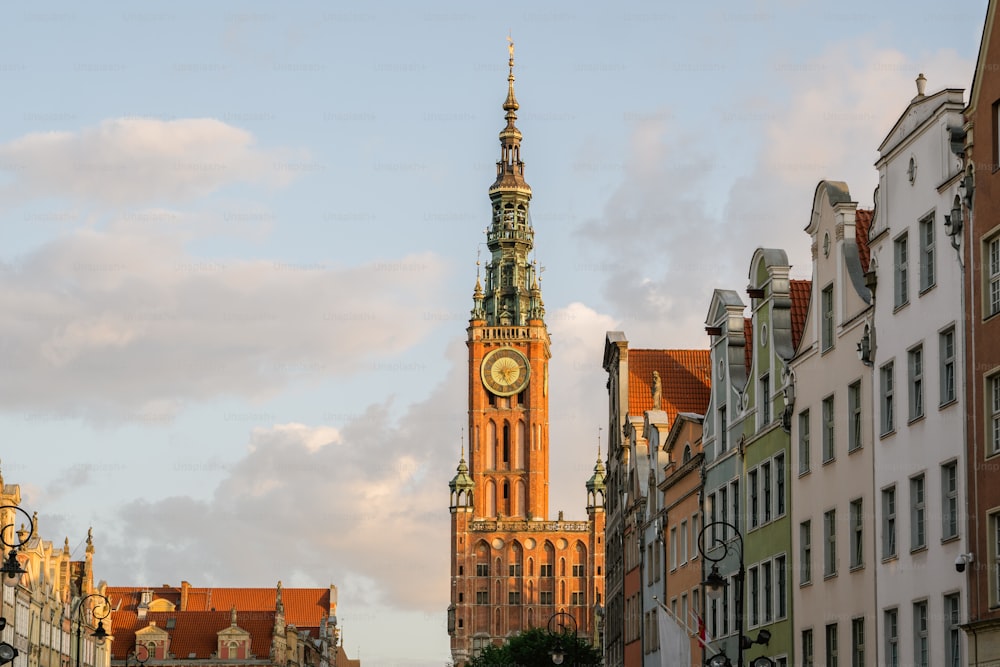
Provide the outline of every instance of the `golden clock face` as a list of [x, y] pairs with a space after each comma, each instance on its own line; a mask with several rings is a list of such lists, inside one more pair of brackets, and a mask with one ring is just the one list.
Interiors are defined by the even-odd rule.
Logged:
[[528, 383], [530, 375], [530, 368], [527, 358], [515, 348], [505, 347], [490, 352], [484, 357], [481, 368], [481, 375], [484, 385], [493, 393], [500, 396], [510, 396], [523, 390]]

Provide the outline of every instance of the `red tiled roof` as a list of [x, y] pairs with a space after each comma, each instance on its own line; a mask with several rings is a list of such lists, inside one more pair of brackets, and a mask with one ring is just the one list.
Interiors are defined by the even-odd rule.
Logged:
[[797, 349], [803, 332], [807, 315], [810, 300], [811, 290], [811, 280], [790, 280], [791, 313], [791, 327], [792, 343], [793, 349]]
[[745, 354], [745, 370], [748, 375], [752, 374], [753, 335], [753, 327], [752, 318], [744, 318]]
[[874, 211], [866, 209], [857, 209], [855, 215], [855, 234], [862, 270], [868, 272], [870, 257], [870, 250], [868, 240], [868, 236], [873, 216]]
[[679, 412], [690, 412], [702, 414], [706, 411], [710, 394], [711, 364], [709, 350], [664, 350], [634, 349], [628, 351], [629, 383], [629, 415], [638, 416], [653, 408], [652, 386], [653, 370], [660, 374], [662, 397], [661, 407], [667, 414], [671, 425]]
[[[119, 611], [112, 613], [112, 633], [114, 640], [112, 647], [112, 658], [123, 661], [135, 645], [135, 632], [153, 624], [167, 631], [170, 637], [169, 653], [180, 659], [186, 659], [192, 654], [198, 659], [207, 659], [217, 650], [217, 633], [231, 625], [230, 611], [147, 612], [145, 619], [139, 619], [134, 611]], [[265, 658], [269, 655], [274, 625], [274, 612], [254, 611], [237, 611], [237, 625], [251, 635], [251, 652], [258, 658]], [[168, 627], [169, 619], [174, 619], [172, 627]]]

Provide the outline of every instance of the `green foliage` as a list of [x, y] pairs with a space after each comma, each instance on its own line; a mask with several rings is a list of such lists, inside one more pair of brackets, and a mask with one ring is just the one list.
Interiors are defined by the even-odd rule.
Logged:
[[550, 652], [560, 645], [565, 656], [561, 667], [594, 667], [601, 664], [602, 658], [600, 651], [590, 645], [584, 640], [569, 633], [557, 634], [541, 628], [534, 628], [510, 638], [503, 646], [489, 646], [469, 663], [469, 667], [555, 667]]

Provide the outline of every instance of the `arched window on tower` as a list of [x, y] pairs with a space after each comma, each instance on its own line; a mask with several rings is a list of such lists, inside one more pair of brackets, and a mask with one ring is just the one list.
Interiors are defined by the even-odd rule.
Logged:
[[502, 430], [502, 461], [505, 465], [505, 469], [509, 469], [510, 457], [510, 427], [508, 422], [504, 422]]
[[486, 517], [492, 517], [496, 516], [497, 510], [497, 491], [495, 483], [492, 479], [486, 481], [485, 490], [485, 495], [487, 504], [486, 509]]
[[520, 517], [526, 517], [526, 487], [523, 480], [517, 480], [515, 484], [515, 508], [514, 515]]
[[486, 435], [486, 456], [485, 469], [490, 470], [496, 468], [496, 424], [491, 420], [487, 422]]
[[510, 490], [509, 481], [505, 480], [502, 486], [502, 495], [503, 493], [502, 502], [503, 512], [505, 516], [511, 516], [510, 507]]

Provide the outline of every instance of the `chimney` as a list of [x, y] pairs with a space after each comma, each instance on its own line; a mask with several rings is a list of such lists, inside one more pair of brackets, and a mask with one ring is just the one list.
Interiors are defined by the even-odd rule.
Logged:
[[180, 610], [182, 612], [187, 610], [188, 602], [189, 590], [191, 587], [190, 583], [182, 580], [181, 585]]

